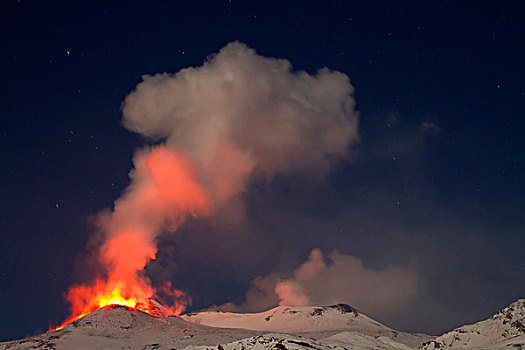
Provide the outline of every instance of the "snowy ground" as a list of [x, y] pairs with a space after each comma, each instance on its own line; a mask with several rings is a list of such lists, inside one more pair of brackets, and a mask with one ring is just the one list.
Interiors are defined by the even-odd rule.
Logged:
[[257, 349], [288, 350], [304, 349], [308, 350], [381, 349], [395, 349], [399, 350], [424, 349], [525, 349], [525, 300], [519, 300], [490, 318], [472, 325], [464, 326], [433, 339], [426, 335], [405, 333], [394, 330], [345, 305], [338, 305], [319, 307], [278, 307], [261, 313], [241, 314], [214, 312], [203, 312], [179, 317], [157, 317], [121, 306], [110, 306], [100, 309], [57, 332], [0, 344], [0, 350], [31, 349], [140, 349], [231, 350]]
[[455, 329], [436, 338], [426, 344], [424, 348], [428, 350], [450, 348], [487, 349], [525, 349], [525, 299], [519, 299], [491, 317], [485, 320], [470, 325], [466, 325]]
[[424, 342], [433, 338], [427, 335], [406, 333], [394, 330], [361, 313], [347, 305], [339, 304], [330, 306], [317, 307], [313, 306], [300, 306], [290, 307], [282, 306], [260, 313], [245, 314], [218, 312], [203, 312], [181, 316], [184, 320], [213, 327], [236, 328], [298, 335], [319, 340], [328, 338], [344, 331], [365, 336], [370, 336], [374, 338], [383, 337], [389, 338], [401, 343], [417, 348]]

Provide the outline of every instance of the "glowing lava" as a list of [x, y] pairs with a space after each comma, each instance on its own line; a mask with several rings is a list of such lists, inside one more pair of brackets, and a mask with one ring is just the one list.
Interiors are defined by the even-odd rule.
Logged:
[[[208, 197], [206, 192], [197, 181], [196, 176], [190, 163], [179, 153], [164, 146], [158, 146], [146, 152], [139, 153], [134, 160], [135, 166], [130, 175], [133, 180], [132, 184], [115, 203], [112, 212], [102, 212], [98, 217], [99, 236], [103, 238], [97, 248], [97, 258], [103, 269], [95, 281], [88, 283], [72, 286], [65, 296], [71, 307], [71, 316], [59, 326], [51, 327], [49, 331], [56, 331], [100, 308], [110, 305], [121, 305], [136, 309], [157, 316], [166, 316], [179, 315], [192, 300], [182, 292], [172, 288], [169, 282], [162, 286], [152, 286], [150, 281], [142, 271], [150, 260], [155, 259], [157, 251], [156, 237], [163, 232], [174, 232], [187, 215], [196, 216], [205, 211], [208, 205]], [[153, 300], [169, 298], [171, 307], [166, 307]]]
[[[79, 319], [102, 307], [110, 305], [121, 305], [147, 312], [147, 310], [141, 310], [141, 308], [137, 307], [137, 301], [133, 298], [126, 298], [121, 295], [122, 283], [117, 283], [115, 287], [108, 293], [100, 292], [92, 296], [91, 300], [86, 300], [87, 302], [84, 307], [83, 310], [74, 314], [67, 319], [60, 326], [52, 327], [47, 332], [53, 332], [61, 329]], [[72, 291], [77, 291], [73, 294], [89, 293], [92, 288], [81, 286], [77, 286], [73, 288], [67, 296], [72, 297]]]
[[127, 299], [122, 296], [120, 291], [121, 287], [120, 285], [117, 285], [111, 292], [108, 296], [103, 294], [97, 296], [93, 299], [99, 299], [95, 303], [95, 305], [87, 305], [85, 309], [78, 314], [70, 317], [60, 325], [55, 327], [51, 327], [47, 332], [53, 332], [61, 329], [75, 321], [102, 307], [110, 305], [121, 305], [126, 306], [132, 308], [136, 308], [137, 304], [136, 300], [132, 298]]
[[[81, 318], [101, 308], [111, 305], [119, 305], [145, 312], [154, 316], [178, 316], [184, 309], [186, 305], [192, 300], [179, 290], [171, 290], [171, 286], [167, 284], [162, 288], [162, 292], [181, 299], [172, 307], [168, 307], [160, 304], [151, 297], [145, 297], [138, 300], [132, 297], [127, 298], [122, 295], [123, 282], [117, 282], [113, 289], [107, 292], [102, 291], [94, 292], [96, 285], [91, 287], [81, 286], [75, 286], [69, 292], [67, 297], [71, 301], [75, 298], [83, 299], [83, 310], [75, 310], [75, 313], [58, 326], [49, 328], [48, 332], [53, 332], [59, 330]], [[99, 288], [101, 283], [98, 283]]]
[[99, 307], [100, 308], [109, 305], [122, 305], [127, 306], [131, 308], [135, 308], [137, 303], [136, 304], [136, 300], [132, 298], [128, 299], [122, 297], [120, 293], [120, 288], [118, 287], [114, 289], [109, 297], [101, 297], [98, 305]]

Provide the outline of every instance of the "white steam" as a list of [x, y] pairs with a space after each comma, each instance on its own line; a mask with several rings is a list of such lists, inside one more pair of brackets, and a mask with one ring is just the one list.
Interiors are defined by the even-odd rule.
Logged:
[[[96, 241], [98, 257], [104, 268], [95, 282], [71, 287], [67, 297], [72, 305], [72, 315], [79, 315], [100, 305], [99, 301], [117, 294], [123, 298], [132, 298], [143, 304], [160, 292], [173, 296], [183, 296], [182, 292], [168, 288], [156, 289], [141, 271], [157, 255], [157, 236], [167, 231], [174, 231], [189, 216], [197, 217], [226, 218], [225, 222], [235, 222], [243, 218], [241, 195], [252, 178], [271, 179], [276, 173], [307, 172], [322, 176], [338, 161], [347, 156], [351, 145], [357, 141], [358, 117], [354, 110], [353, 89], [344, 73], [322, 69], [314, 77], [304, 72], [292, 72], [289, 61], [262, 57], [243, 44], [234, 42], [223, 48], [200, 67], [184, 69], [175, 74], [161, 74], [143, 77], [143, 81], [126, 98], [122, 105], [123, 123], [129, 129], [161, 143], [153, 147], [146, 147], [136, 153], [130, 184], [114, 205], [113, 211], [104, 211], [98, 216]], [[178, 314], [187, 303], [187, 299], [176, 302], [171, 313]]]
[[351, 147], [358, 139], [358, 116], [354, 109], [353, 89], [346, 74], [324, 68], [314, 75], [301, 71], [292, 71], [290, 61], [259, 56], [254, 50], [239, 42], [232, 42], [213, 55], [200, 67], [183, 69], [175, 74], [144, 75], [143, 80], [125, 100], [122, 107], [124, 125], [129, 129], [151, 139], [165, 142], [167, 146], [181, 152], [193, 162], [198, 174], [198, 181], [208, 192], [212, 205], [242, 208], [238, 195], [244, 191], [250, 179], [254, 177], [271, 178], [275, 173], [306, 172], [322, 177], [338, 161], [347, 157]]
[[392, 266], [382, 270], [371, 269], [364, 267], [362, 261], [355, 257], [334, 251], [329, 255], [326, 261], [321, 249], [313, 249], [310, 254], [307, 261], [300, 265], [293, 273], [293, 277], [283, 278], [283, 273], [277, 273], [263, 277], [256, 278], [252, 283], [252, 288], [246, 293], [246, 301], [240, 305], [228, 303], [217, 308], [224, 311], [253, 312], [265, 310], [276, 305], [330, 305], [338, 303], [347, 303], [367, 313], [379, 315], [401, 308], [414, 297], [418, 294], [418, 279], [414, 271]]

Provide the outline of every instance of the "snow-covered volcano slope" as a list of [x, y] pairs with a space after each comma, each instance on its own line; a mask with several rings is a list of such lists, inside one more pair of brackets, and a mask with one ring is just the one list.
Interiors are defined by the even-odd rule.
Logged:
[[72, 349], [129, 349], [146, 350], [150, 349], [183, 350], [242, 350], [249, 349], [272, 350], [340, 350], [344, 349], [367, 350], [414, 350], [424, 341], [422, 349], [525, 349], [525, 299], [520, 299], [488, 319], [472, 325], [463, 326], [430, 341], [428, 336], [395, 331], [346, 305], [338, 305], [319, 307], [278, 307], [265, 312], [253, 314], [240, 314], [213, 312], [203, 312], [179, 317], [155, 317], [137, 310], [121, 306], [109, 306], [98, 310], [56, 332], [0, 344], [0, 350], [31, 349], [51, 350]]
[[464, 348], [477, 349], [498, 349], [502, 348], [511, 349], [525, 349], [525, 299], [519, 299], [502, 310], [485, 320], [470, 325], [466, 325], [455, 329], [438, 337], [424, 345], [424, 349]]
[[237, 313], [214, 311], [207, 311], [189, 314], [181, 316], [182, 319], [199, 324], [216, 327], [231, 328], [240, 328], [263, 331], [289, 333], [350, 330], [380, 332], [391, 331], [391, 329], [370, 318], [347, 305], [343, 304], [319, 307], [311, 306], [281, 306], [259, 313]]
[[[216, 349], [220, 350], [247, 349], [289, 350], [298, 349], [332, 350], [345, 348], [362, 350], [377, 349], [414, 349], [402, 342], [408, 337], [414, 342], [422, 343], [421, 336], [397, 332], [383, 325], [345, 305], [335, 305], [327, 307], [302, 307], [286, 308], [280, 307], [261, 314], [221, 314], [242, 323], [217, 324], [213, 327], [197, 323], [212, 323], [206, 321], [212, 315], [217, 323], [217, 313], [203, 312], [182, 318], [174, 317], [155, 317], [140, 311], [121, 306], [109, 306], [98, 310], [56, 332], [0, 344], [0, 349], [131, 349], [179, 349], [194, 350]], [[251, 326], [254, 330], [240, 329], [244, 319], [244, 326]]]
[[316, 339], [323, 339], [343, 331], [357, 333], [368, 336], [376, 337], [386, 337], [413, 347], [418, 347], [426, 341], [431, 340], [430, 336], [419, 334], [413, 334], [396, 331], [376, 321], [345, 304], [318, 307], [314, 306], [280, 306], [261, 313], [249, 313], [245, 314], [213, 311], [195, 313], [182, 316], [182, 319], [199, 324], [216, 327], [243, 329], [299, 335]]
[[176, 317], [156, 317], [140, 311], [122, 306], [112, 305], [100, 309], [58, 331], [16, 341], [1, 343], [0, 349], [4, 350], [27, 349], [95, 349], [99, 350], [108, 349], [180, 349], [191, 345], [196, 346], [201, 345], [226, 343], [261, 334], [260, 332], [214, 328], [193, 324], [182, 320]]
[[[357, 350], [415, 350], [405, 345], [394, 341], [389, 338], [383, 337], [376, 338], [371, 336], [366, 336], [356, 332], [344, 332], [335, 336], [321, 340], [316, 340], [312, 338], [306, 338], [284, 334], [272, 333], [249, 338], [221, 345], [217, 350], [242, 350], [246, 349], [267, 350], [344, 350], [348, 349]], [[210, 347], [204, 346], [190, 346], [184, 350], [210, 350]]]

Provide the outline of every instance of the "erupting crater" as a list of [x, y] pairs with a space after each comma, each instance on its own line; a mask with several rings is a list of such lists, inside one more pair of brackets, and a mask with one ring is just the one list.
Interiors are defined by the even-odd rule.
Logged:
[[97, 310], [107, 307], [111, 307], [115, 306], [120, 307], [124, 307], [131, 310], [137, 310], [156, 317], [169, 316], [178, 316], [184, 308], [184, 305], [178, 305], [174, 307], [168, 307], [163, 305], [153, 298], [140, 299], [132, 298], [126, 298], [121, 295], [120, 287], [115, 287], [109, 295], [103, 293], [92, 297], [92, 302], [85, 305], [82, 311], [71, 315], [61, 324], [57, 326], [51, 326], [48, 331], [48, 333], [55, 332], [84, 317], [92, 313]]

